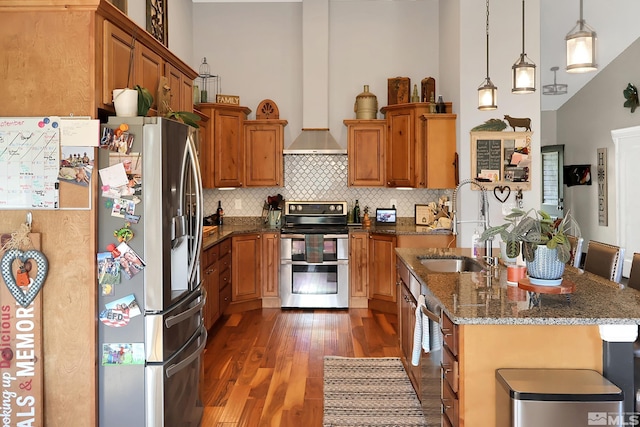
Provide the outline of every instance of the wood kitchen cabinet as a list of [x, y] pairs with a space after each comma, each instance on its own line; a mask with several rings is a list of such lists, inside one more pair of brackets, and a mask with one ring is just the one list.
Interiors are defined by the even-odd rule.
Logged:
[[[231, 238], [232, 242], [231, 269], [232, 284], [231, 288], [232, 294], [231, 302], [229, 309], [234, 312], [248, 309], [261, 307], [261, 300], [260, 302], [262, 283], [262, 239], [261, 233], [248, 233], [234, 236]], [[244, 302], [255, 302], [258, 304], [240, 304]]]
[[414, 331], [416, 324], [416, 317], [415, 313], [417, 305], [417, 301], [409, 287], [411, 282], [410, 277], [410, 272], [404, 263], [398, 261], [397, 266], [397, 282], [399, 295], [398, 298], [398, 318], [399, 330], [398, 337], [404, 366], [418, 396], [420, 396], [421, 372], [421, 366], [420, 362], [416, 367], [411, 364], [413, 351], [413, 343]]
[[386, 185], [385, 177], [386, 141], [386, 120], [343, 120], [344, 124], [347, 126], [348, 144], [347, 152], [348, 154], [348, 186], [383, 187]]
[[262, 307], [280, 307], [279, 288], [280, 247], [280, 232], [264, 232], [262, 235]]
[[444, 311], [441, 316], [441, 323], [443, 339], [441, 400], [443, 409], [442, 425], [462, 427], [496, 425], [496, 388], [486, 384], [496, 384], [495, 371], [500, 368], [592, 369], [601, 372], [602, 368], [602, 343], [597, 325], [523, 325], [459, 324]]
[[203, 318], [204, 324], [207, 330], [211, 328], [220, 315], [219, 292], [219, 268], [218, 264], [219, 252], [219, 245], [214, 245], [203, 252], [202, 257], [202, 286], [206, 293], [206, 302], [203, 311]]
[[424, 187], [440, 189], [457, 187], [458, 181], [458, 161], [456, 147], [456, 114], [422, 114], [420, 118], [420, 123], [422, 139], [418, 156], [418, 167]]
[[395, 254], [396, 240], [396, 235], [371, 233], [369, 236], [369, 281], [369, 307], [375, 309], [393, 313], [397, 311], [396, 300], [396, 258]]
[[173, 111], [191, 111], [193, 108], [193, 80], [190, 79], [182, 73], [176, 67], [169, 63], [165, 63], [165, 67], [164, 76], [168, 78], [171, 94], [169, 105]]
[[[158, 109], [157, 102], [158, 98], [157, 93], [161, 77], [167, 77], [171, 90], [171, 95], [170, 107], [176, 111], [193, 111], [193, 96], [192, 83], [197, 74], [189, 67], [148, 34], [142, 32], [131, 22], [123, 19], [122, 14], [114, 13], [112, 9], [107, 8], [103, 9], [107, 19], [98, 19], [97, 28], [102, 31], [102, 36], [98, 38], [98, 49], [102, 49], [102, 55], [98, 56], [103, 72], [97, 75], [97, 85], [99, 92], [100, 108], [113, 109], [112, 94], [113, 90], [127, 87], [132, 88], [137, 85], [147, 88], [153, 96], [153, 101], [151, 115]], [[128, 64], [132, 58], [132, 73], [130, 77]]]
[[368, 275], [369, 267], [368, 263], [369, 243], [369, 233], [366, 231], [351, 231], [349, 238], [349, 263], [350, 299], [349, 306], [352, 308], [368, 308]]
[[270, 119], [244, 121], [245, 187], [270, 186], [283, 186], [284, 164], [283, 154], [284, 136], [284, 128], [287, 124], [287, 120]]
[[210, 329], [220, 317], [230, 302], [231, 279], [231, 239], [226, 239], [203, 251], [202, 258], [202, 263], [203, 267], [202, 272], [203, 288], [205, 289], [207, 297], [203, 312], [203, 318], [206, 329]]
[[219, 248], [219, 258], [218, 263], [219, 278], [218, 280], [219, 292], [220, 316], [224, 313], [231, 302], [232, 296], [232, 261], [232, 240], [228, 238], [218, 244]]
[[201, 168], [211, 174], [205, 182], [203, 178], [203, 187], [208, 188], [233, 187], [243, 187], [245, 175], [244, 121], [251, 110], [246, 107], [225, 104], [211, 103], [200, 103], [197, 108], [210, 118], [205, 139], [206, 143], [201, 148]]
[[209, 129], [210, 127], [210, 120], [209, 116], [199, 110], [194, 110], [194, 113], [198, 114], [201, 119], [197, 122], [199, 126], [198, 133], [198, 140], [199, 138], [198, 150], [203, 188], [213, 188], [213, 150], [209, 141], [210, 135]]
[[[451, 104], [447, 102], [447, 114], [429, 114], [429, 103], [411, 103], [392, 105], [384, 107], [380, 110], [385, 114], [387, 126], [386, 175], [386, 187], [442, 188], [452, 188], [456, 186], [457, 165], [455, 156], [456, 138], [455, 125], [456, 115], [450, 114]], [[446, 176], [440, 178], [441, 173]]]

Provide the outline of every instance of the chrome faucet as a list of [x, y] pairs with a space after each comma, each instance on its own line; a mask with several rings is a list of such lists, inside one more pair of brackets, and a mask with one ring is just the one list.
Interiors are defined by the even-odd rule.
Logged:
[[[454, 236], [458, 235], [456, 226], [460, 223], [478, 223], [483, 225], [483, 231], [487, 230], [490, 226], [489, 221], [489, 208], [487, 192], [486, 188], [476, 179], [472, 178], [463, 180], [457, 185], [453, 192], [452, 201], [452, 231]], [[456, 216], [457, 210], [457, 193], [460, 188], [467, 184], [472, 184], [477, 186], [481, 191], [481, 197], [482, 207], [480, 213], [480, 217], [478, 220], [458, 221]], [[493, 236], [492, 238], [485, 240], [485, 255], [486, 259], [491, 260], [492, 258], [492, 244]]]

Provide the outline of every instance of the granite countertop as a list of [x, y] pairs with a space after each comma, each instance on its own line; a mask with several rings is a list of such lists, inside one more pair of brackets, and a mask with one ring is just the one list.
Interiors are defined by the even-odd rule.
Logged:
[[428, 296], [427, 300], [439, 305], [456, 324], [503, 324], [507, 325], [526, 324], [555, 325], [640, 324], [640, 292], [631, 288], [620, 289], [615, 283], [567, 265], [564, 274], [564, 279], [573, 281], [576, 285], [575, 292], [569, 295], [540, 294], [540, 307], [531, 307], [529, 293], [506, 281], [506, 267], [502, 266], [487, 276], [487, 271], [476, 273], [433, 273], [420, 262], [419, 258], [468, 255], [469, 249], [454, 248], [448, 249], [434, 249], [396, 248], [398, 259], [408, 266], [421, 285], [422, 293]]
[[[280, 228], [273, 228], [263, 222], [261, 218], [247, 217], [230, 218], [212, 234], [203, 237], [203, 251], [228, 237], [234, 234], [240, 234], [260, 232], [280, 232]], [[451, 229], [434, 229], [430, 227], [417, 225], [404, 221], [402, 221], [395, 225], [376, 225], [374, 220], [371, 226], [366, 228], [362, 227], [362, 224], [348, 224], [349, 231], [365, 231], [375, 233], [401, 235], [426, 234], [452, 234]]]

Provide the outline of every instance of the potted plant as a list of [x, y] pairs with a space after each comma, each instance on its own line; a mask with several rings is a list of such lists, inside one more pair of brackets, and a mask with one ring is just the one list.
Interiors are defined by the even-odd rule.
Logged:
[[580, 233], [578, 224], [568, 212], [563, 218], [553, 219], [546, 211], [532, 209], [528, 211], [513, 209], [511, 213], [504, 218], [508, 221], [502, 225], [489, 228], [483, 232], [481, 239], [485, 240], [500, 235], [506, 246], [506, 255], [511, 258], [517, 257], [521, 252], [526, 263], [529, 276], [537, 279], [550, 280], [559, 279], [563, 274], [565, 264], [571, 260], [571, 245], [567, 235], [573, 234], [579, 237]]
[[136, 36], [134, 35], [131, 43], [127, 79], [127, 86], [122, 89], [113, 89], [113, 101], [117, 116], [127, 117], [142, 116], [146, 116], [153, 103], [154, 98], [149, 90], [139, 85], [135, 85], [132, 90], [130, 84], [132, 79], [134, 62], [134, 53]]

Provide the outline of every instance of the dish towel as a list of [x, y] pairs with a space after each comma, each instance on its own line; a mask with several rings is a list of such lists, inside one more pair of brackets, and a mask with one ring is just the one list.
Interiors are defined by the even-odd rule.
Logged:
[[434, 299], [430, 298], [430, 304], [427, 304], [426, 299], [424, 295], [419, 295], [415, 313], [416, 319], [414, 331], [413, 349], [411, 362], [413, 366], [418, 366], [422, 351], [427, 352], [440, 350], [442, 343], [442, 336], [438, 322], [431, 321], [422, 311], [422, 306], [437, 314], [441, 310], [435, 310], [441, 308]]
[[325, 260], [323, 258], [324, 242], [324, 238], [322, 234], [305, 234], [305, 244], [306, 262], [311, 263], [321, 263]]

